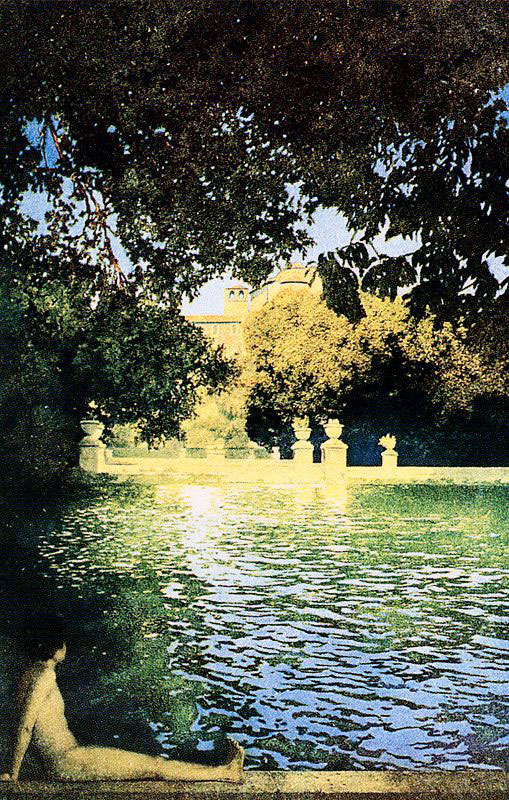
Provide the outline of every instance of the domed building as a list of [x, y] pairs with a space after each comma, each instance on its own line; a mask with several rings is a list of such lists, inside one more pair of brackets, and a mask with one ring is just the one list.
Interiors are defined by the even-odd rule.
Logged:
[[243, 321], [250, 312], [257, 310], [270, 301], [280, 292], [287, 288], [294, 288], [305, 289], [321, 296], [322, 291], [322, 283], [314, 267], [293, 263], [270, 278], [258, 289], [252, 290], [243, 285], [232, 285], [224, 290], [224, 314], [198, 315], [194, 314], [186, 315], [186, 319], [198, 326], [218, 345], [223, 345], [226, 355], [231, 356], [242, 354], [244, 346], [243, 337]]
[[271, 300], [284, 289], [289, 288], [307, 289], [315, 294], [321, 295], [322, 291], [322, 283], [316, 271], [316, 268], [311, 266], [305, 266], [299, 263], [294, 263], [283, 269], [274, 276], [270, 278], [261, 287], [250, 292], [250, 311], [255, 311]]

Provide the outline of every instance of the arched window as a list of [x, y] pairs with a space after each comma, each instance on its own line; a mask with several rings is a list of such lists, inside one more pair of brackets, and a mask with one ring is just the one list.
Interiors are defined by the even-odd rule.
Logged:
[[239, 299], [242, 300], [244, 299], [244, 292], [245, 291], [241, 290], [239, 292]]
[[235, 293], [232, 289], [229, 293], [229, 299], [232, 300], [233, 300], [235, 296]]

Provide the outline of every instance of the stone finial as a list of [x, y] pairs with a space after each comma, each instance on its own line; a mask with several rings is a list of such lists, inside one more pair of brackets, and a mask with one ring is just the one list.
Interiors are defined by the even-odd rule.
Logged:
[[384, 447], [386, 451], [394, 451], [396, 444], [396, 437], [390, 434], [386, 434], [380, 438], [378, 444], [383, 447]]
[[396, 443], [396, 437], [390, 434], [386, 434], [380, 438], [378, 444], [384, 448], [385, 448], [381, 455], [382, 459], [382, 467], [387, 468], [393, 468], [398, 466], [398, 454], [395, 449]]

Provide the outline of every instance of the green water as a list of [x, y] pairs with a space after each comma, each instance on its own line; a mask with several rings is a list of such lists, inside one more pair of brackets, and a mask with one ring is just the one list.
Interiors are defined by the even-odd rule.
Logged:
[[[60, 678], [72, 726], [83, 741], [158, 752], [195, 745], [206, 751], [228, 733], [246, 746], [249, 768], [334, 769], [501, 767], [506, 764], [509, 747], [509, 516], [506, 487], [361, 487], [328, 494], [313, 489], [263, 489], [190, 485], [149, 487], [131, 495], [122, 492], [92, 501], [80, 501], [11, 523], [18, 545], [9, 574], [13, 586], [3, 600], [13, 610], [33, 603], [58, 609], [69, 620], [70, 652]], [[23, 569], [17, 590], [12, 575]]]

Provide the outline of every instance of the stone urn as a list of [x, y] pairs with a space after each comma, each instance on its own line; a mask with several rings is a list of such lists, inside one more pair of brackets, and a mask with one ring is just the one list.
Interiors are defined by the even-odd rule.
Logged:
[[100, 445], [100, 438], [104, 430], [104, 425], [100, 421], [91, 419], [85, 419], [80, 422], [80, 426], [86, 435], [84, 440], [80, 443], [83, 444], [86, 438], [87, 443]]
[[298, 441], [307, 441], [311, 433], [311, 428], [306, 425], [304, 421], [299, 420], [293, 423], [293, 427], [295, 435]]
[[343, 428], [344, 426], [337, 420], [331, 419], [327, 419], [323, 426], [326, 434], [329, 440], [340, 439], [342, 434]]

